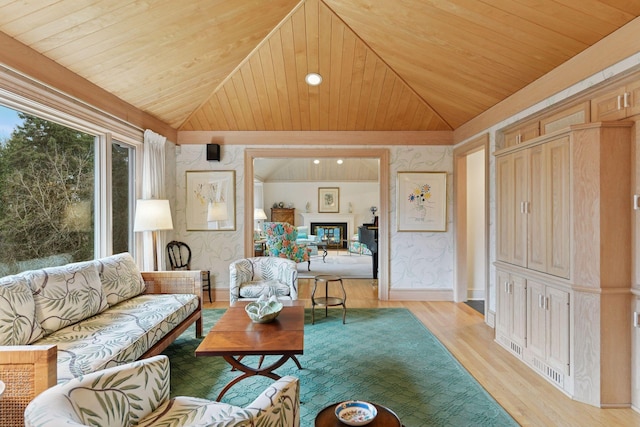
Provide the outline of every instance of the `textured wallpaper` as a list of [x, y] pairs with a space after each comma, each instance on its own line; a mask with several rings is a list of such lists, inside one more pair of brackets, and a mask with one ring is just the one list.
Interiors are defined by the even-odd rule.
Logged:
[[[400, 289], [453, 289], [453, 270], [452, 189], [453, 147], [394, 146], [390, 148], [390, 235], [390, 287]], [[222, 147], [222, 160], [218, 162], [207, 162], [205, 155], [205, 145], [184, 145], [176, 148], [175, 165], [176, 196], [174, 217], [174, 238], [188, 243], [193, 252], [192, 269], [207, 269], [211, 271], [214, 286], [225, 288], [229, 285], [228, 265], [234, 260], [243, 257], [244, 215], [244, 146], [231, 145]], [[396, 175], [397, 171], [447, 171], [447, 232], [396, 232], [396, 214]], [[200, 170], [236, 170], [236, 231], [186, 231], [185, 211], [186, 197], [186, 172]]]

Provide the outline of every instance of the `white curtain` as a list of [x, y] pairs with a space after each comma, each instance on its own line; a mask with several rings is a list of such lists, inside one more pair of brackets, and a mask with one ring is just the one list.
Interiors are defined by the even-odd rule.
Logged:
[[[144, 135], [143, 161], [142, 182], [142, 199], [166, 199], [165, 172], [165, 149], [166, 137], [157, 134], [150, 130], [145, 130]], [[148, 271], [153, 270], [154, 264], [153, 259], [152, 236], [151, 232], [143, 232], [143, 270]], [[166, 270], [165, 262], [164, 249], [166, 242], [166, 232], [158, 231], [157, 238], [158, 270]]]

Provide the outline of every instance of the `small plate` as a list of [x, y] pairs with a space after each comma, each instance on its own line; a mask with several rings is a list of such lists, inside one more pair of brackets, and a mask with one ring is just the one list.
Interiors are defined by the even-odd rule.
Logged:
[[373, 404], [364, 401], [350, 400], [338, 404], [335, 409], [335, 415], [341, 422], [350, 426], [362, 426], [370, 423], [377, 416], [377, 410]]

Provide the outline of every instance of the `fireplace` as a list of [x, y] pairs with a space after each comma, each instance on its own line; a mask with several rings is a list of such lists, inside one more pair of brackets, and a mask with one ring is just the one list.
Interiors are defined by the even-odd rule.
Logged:
[[322, 240], [327, 240], [328, 247], [348, 249], [348, 245], [347, 222], [310, 222], [310, 233], [317, 236]]

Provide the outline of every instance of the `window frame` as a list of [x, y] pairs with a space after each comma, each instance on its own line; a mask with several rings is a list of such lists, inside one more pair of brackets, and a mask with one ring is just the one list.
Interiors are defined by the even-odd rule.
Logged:
[[[94, 207], [94, 257], [98, 258], [113, 255], [112, 220], [112, 187], [111, 183], [112, 153], [112, 141], [132, 149], [133, 167], [129, 169], [131, 190], [129, 199], [130, 213], [134, 213], [135, 200], [142, 194], [141, 178], [142, 174], [142, 157], [144, 130], [122, 120], [90, 106], [76, 99], [30, 79], [0, 65], [0, 105], [66, 126], [95, 136]], [[129, 249], [135, 259], [140, 259], [142, 243], [140, 238], [133, 233], [133, 218], [130, 216], [128, 225], [130, 238]]]

